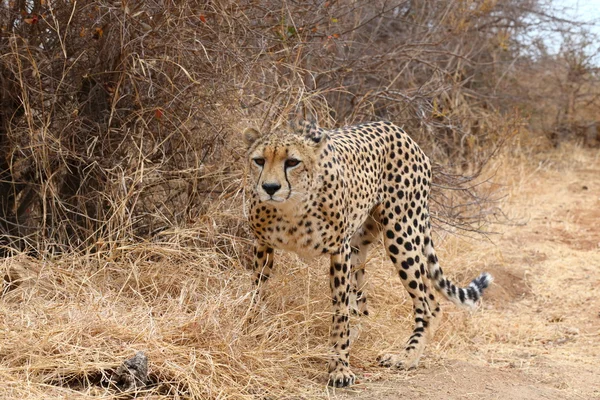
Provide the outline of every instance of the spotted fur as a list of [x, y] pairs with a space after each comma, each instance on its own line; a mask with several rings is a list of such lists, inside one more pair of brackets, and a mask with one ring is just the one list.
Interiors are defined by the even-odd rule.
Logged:
[[307, 258], [329, 253], [331, 259], [330, 276], [333, 310], [330, 340], [333, 352], [329, 367], [329, 384], [339, 387], [353, 385], [355, 378], [349, 367], [349, 350], [350, 342], [349, 315], [351, 308], [363, 315], [368, 314], [365, 291], [365, 261], [368, 248], [382, 236], [386, 250], [413, 302], [415, 326], [403, 353], [397, 354], [384, 354], [379, 357], [380, 365], [408, 368], [416, 367], [427, 340], [435, 332], [441, 312], [435, 291], [431, 290], [430, 284], [447, 299], [460, 306], [474, 307], [492, 278], [486, 272], [473, 280], [467, 288], [458, 287], [445, 277], [436, 256], [432, 239], [428, 204], [431, 182], [431, 167], [429, 159], [417, 145], [403, 130], [389, 122], [377, 122], [330, 131], [322, 129], [311, 123], [302, 122], [290, 130], [281, 130], [263, 135], [253, 129], [245, 130], [244, 137], [247, 144], [252, 181], [249, 221], [256, 237], [254, 253], [254, 282], [259, 287], [269, 278], [273, 265], [273, 248], [291, 251]]

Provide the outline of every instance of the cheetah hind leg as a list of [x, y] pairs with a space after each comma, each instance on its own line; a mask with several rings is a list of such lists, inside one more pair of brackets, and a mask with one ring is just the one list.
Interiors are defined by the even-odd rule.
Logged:
[[380, 233], [380, 228], [379, 223], [375, 220], [373, 216], [370, 216], [360, 229], [354, 235], [351, 242], [352, 253], [351, 257], [352, 273], [352, 290], [350, 296], [350, 307], [353, 315], [368, 315], [367, 298], [366, 293], [367, 287], [365, 275], [365, 265], [369, 247], [377, 240]]
[[423, 234], [401, 219], [401, 215], [393, 219], [384, 218], [384, 244], [389, 256], [402, 283], [412, 300], [415, 326], [412, 333], [407, 342], [404, 352], [396, 353], [384, 353], [377, 358], [381, 366], [409, 369], [416, 368], [427, 343], [432, 338], [433, 333], [439, 322], [440, 307], [432, 288], [428, 286], [429, 281], [426, 266], [426, 261], [422, 250], [423, 240]]
[[[377, 359], [381, 366], [405, 369], [412, 369], [417, 367], [428, 341], [432, 339], [434, 332], [437, 327], [441, 313], [437, 300], [431, 288], [427, 286], [428, 281], [424, 275], [425, 269], [421, 255], [416, 251], [408, 252], [398, 260], [394, 255], [392, 259], [396, 265], [396, 270], [412, 300], [415, 326], [412, 334], [409, 338], [403, 352], [395, 353], [383, 353]], [[395, 245], [386, 240], [388, 246], [395, 250]]]

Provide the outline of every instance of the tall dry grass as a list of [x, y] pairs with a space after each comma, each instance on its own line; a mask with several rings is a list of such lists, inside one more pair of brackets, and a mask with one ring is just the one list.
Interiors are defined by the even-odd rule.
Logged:
[[[326, 364], [329, 348], [327, 341], [330, 316], [326, 260], [309, 266], [292, 257], [278, 255], [277, 271], [257, 314], [251, 310], [249, 274], [243, 265], [224, 259], [214, 252], [176, 252], [169, 246], [148, 244], [130, 246], [128, 261], [112, 262], [95, 258], [67, 257], [41, 263], [23, 255], [6, 259], [2, 265], [3, 273], [11, 276], [14, 287], [6, 288], [0, 305], [2, 346], [0, 356], [3, 382], [0, 386], [0, 396], [4, 398], [115, 398], [120, 394], [108, 381], [119, 364], [139, 350], [149, 357], [151, 384], [136, 395], [157, 398], [311, 398], [327, 396]], [[353, 322], [359, 336], [353, 348], [352, 365], [359, 376], [390, 373], [379, 369], [375, 360], [378, 353], [390, 349], [401, 350], [412, 325], [411, 304], [383, 255], [375, 251], [369, 264], [372, 317]], [[450, 309], [453, 328], [442, 330], [443, 347], [462, 346], [473, 332], [453, 331], [467, 316]], [[463, 278], [476, 273], [479, 266], [462, 268]], [[160, 260], [147, 261], [150, 254]]]

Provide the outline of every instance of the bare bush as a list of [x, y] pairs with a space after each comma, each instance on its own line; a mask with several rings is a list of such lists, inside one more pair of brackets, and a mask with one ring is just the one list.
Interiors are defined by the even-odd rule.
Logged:
[[236, 218], [212, 218], [215, 200], [229, 201], [228, 209], [239, 209], [239, 154], [235, 133], [248, 123], [269, 131], [299, 115], [317, 118], [322, 126], [331, 127], [386, 118], [404, 126], [440, 165], [437, 188], [452, 187], [442, 195], [449, 207], [437, 207], [438, 220], [476, 231], [494, 207], [474, 189], [482, 166], [502, 142], [517, 132], [522, 122], [506, 84], [520, 55], [519, 35], [531, 25], [531, 15], [544, 15], [544, 6], [537, 1], [483, 1], [269, 2], [84, 2], [34, 1], [11, 1], [1, 8], [0, 114], [1, 194], [0, 228], [3, 248], [45, 253], [69, 250], [112, 252], [131, 241], [155, 239], [170, 229], [203, 220], [224, 227], [225, 236], [207, 236], [205, 242], [229, 252], [235, 247], [226, 237], [243, 229]]
[[597, 111], [600, 106], [600, 71], [598, 64], [600, 49], [597, 45], [600, 38], [591, 28], [592, 23], [577, 22], [553, 17], [551, 26], [545, 29], [553, 28], [547, 33], [553, 37], [555, 43], [541, 40], [539, 36], [532, 39], [528, 45], [522, 44], [521, 56], [515, 60], [515, 65], [508, 77], [505, 89], [513, 105], [519, 108], [528, 119], [528, 127], [531, 132], [548, 137], [555, 146], [566, 140], [575, 139], [587, 145], [598, 145], [600, 138], [596, 129], [599, 119]]
[[65, 248], [92, 250], [154, 235], [165, 227], [180, 224], [203, 208], [214, 185], [206, 183], [206, 176], [215, 173], [204, 168], [205, 164], [216, 159], [226, 140], [225, 131], [231, 120], [227, 107], [232, 95], [221, 82], [224, 72], [214, 65], [202, 43], [217, 39], [193, 11], [185, 7], [176, 8], [157, 2], [147, 2], [134, 5], [105, 3], [36, 2], [15, 2], [13, 8], [4, 10], [4, 25], [14, 27], [2, 37], [3, 104], [1, 134], [3, 157], [2, 229], [4, 246], [17, 242], [20, 249], [61, 250]]

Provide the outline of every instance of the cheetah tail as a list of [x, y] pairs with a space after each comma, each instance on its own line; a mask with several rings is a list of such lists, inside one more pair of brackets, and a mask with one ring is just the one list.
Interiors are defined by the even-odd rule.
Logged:
[[438, 260], [432, 245], [426, 247], [426, 253], [430, 278], [435, 288], [447, 299], [460, 307], [474, 309], [482, 295], [484, 290], [490, 285], [493, 280], [493, 276], [486, 272], [483, 273], [471, 281], [467, 288], [463, 288], [457, 287], [454, 283], [444, 276], [442, 269], [439, 265]]

